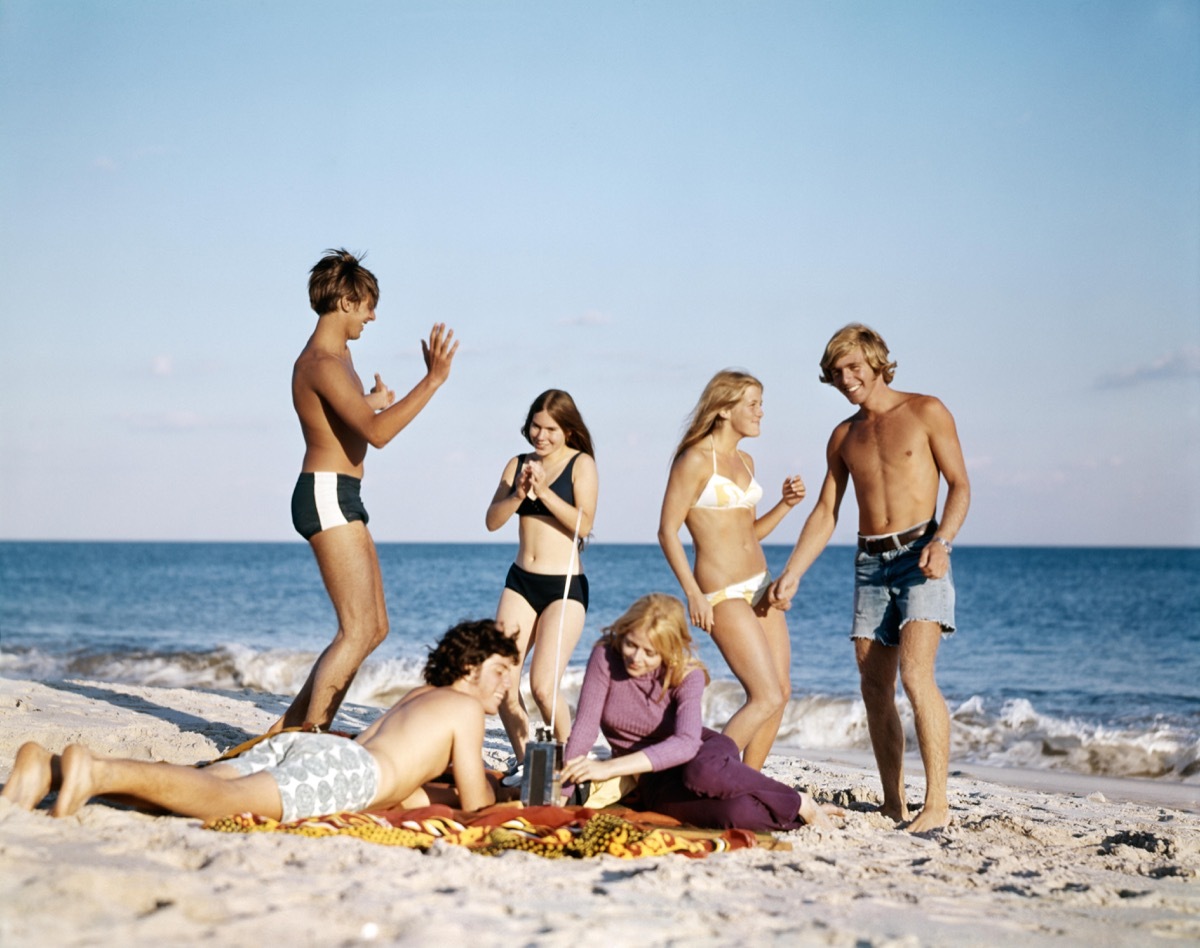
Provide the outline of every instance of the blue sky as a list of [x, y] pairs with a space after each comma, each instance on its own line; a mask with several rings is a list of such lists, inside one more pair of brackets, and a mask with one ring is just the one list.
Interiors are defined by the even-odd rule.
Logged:
[[[463, 342], [450, 381], [413, 425], [368, 462], [364, 492], [377, 540], [515, 541], [515, 525], [489, 536], [482, 517], [531, 398], [549, 386], [572, 391], [595, 437], [601, 482], [596, 541], [653, 542], [670, 455], [690, 407], [714, 370], [744, 366], [765, 381], [763, 436], [745, 444], [767, 485], [799, 472], [816, 494], [829, 431], [850, 412], [842, 397], [816, 380], [825, 341], [849, 320], [875, 325], [900, 363], [894, 387], [939, 395], [955, 415], [972, 479], [974, 503], [960, 543], [1200, 545], [1200, 7], [1190, 2], [503, 2], [0, 2], [0, 260], [6, 288], [0, 356], [0, 539], [293, 539], [287, 505], [303, 448], [288, 395], [291, 365], [316, 320], [307, 307], [306, 271], [330, 245], [364, 251], [383, 288], [377, 320], [353, 347], [357, 366], [404, 393], [422, 373], [418, 342], [435, 320], [449, 323]], [[805, 504], [771, 538], [789, 544], [802, 526]], [[857, 518], [849, 497], [834, 542], [848, 542]]]

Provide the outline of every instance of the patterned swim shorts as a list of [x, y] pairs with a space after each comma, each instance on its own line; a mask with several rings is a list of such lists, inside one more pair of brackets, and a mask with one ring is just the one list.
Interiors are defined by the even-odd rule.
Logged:
[[379, 781], [379, 767], [373, 756], [360, 743], [336, 735], [301, 732], [285, 732], [262, 741], [240, 756], [224, 762], [244, 776], [264, 771], [271, 774], [279, 788], [282, 806], [281, 822], [285, 823], [309, 817], [347, 811], [365, 810], [375, 798]]

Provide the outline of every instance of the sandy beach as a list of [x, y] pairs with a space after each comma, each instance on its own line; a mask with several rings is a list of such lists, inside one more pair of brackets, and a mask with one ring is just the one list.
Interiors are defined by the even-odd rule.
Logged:
[[[879, 783], [869, 760], [770, 758], [768, 773], [848, 807], [848, 816], [835, 832], [806, 829], [778, 836], [790, 848], [741, 850], [697, 860], [681, 858], [549, 860], [517, 851], [489, 858], [443, 844], [426, 853], [343, 838], [318, 840], [276, 834], [230, 835], [203, 830], [195, 819], [153, 816], [95, 802], [62, 821], [0, 802], [0, 943], [6, 946], [172, 944], [260, 945], [265, 938], [292, 946], [337, 944], [620, 945], [1138, 945], [1200, 942], [1200, 784], [1095, 779], [1060, 773], [999, 771], [951, 766], [952, 826], [928, 837], [913, 837], [870, 811]], [[77, 680], [49, 684], [0, 678], [0, 781], [7, 778], [14, 752], [23, 740], [36, 739], [55, 751], [78, 740], [102, 752], [185, 763], [208, 759], [264, 729], [284, 707], [282, 699], [259, 694], [218, 694]], [[351, 706], [339, 718], [339, 727], [358, 727], [379, 712]], [[499, 760], [505, 745], [498, 727], [490, 732], [487, 753]], [[920, 800], [919, 764], [910, 764], [910, 800]]]

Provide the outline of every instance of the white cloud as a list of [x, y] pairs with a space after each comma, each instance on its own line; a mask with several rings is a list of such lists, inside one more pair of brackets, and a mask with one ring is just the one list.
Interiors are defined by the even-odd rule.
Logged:
[[1145, 383], [1171, 379], [1200, 378], [1200, 346], [1186, 346], [1175, 352], [1169, 353], [1148, 363], [1130, 366], [1107, 373], [1096, 380], [1096, 387], [1102, 389], [1129, 387]]
[[161, 377], [170, 376], [173, 372], [173, 358], [168, 354], [159, 354], [152, 359], [151, 370], [153, 375]]

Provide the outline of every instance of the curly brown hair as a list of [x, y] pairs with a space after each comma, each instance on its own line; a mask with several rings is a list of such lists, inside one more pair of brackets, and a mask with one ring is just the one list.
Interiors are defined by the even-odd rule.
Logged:
[[515, 663], [519, 654], [516, 641], [500, 630], [493, 619], [462, 621], [448, 630], [430, 651], [423, 673], [424, 680], [430, 685], [437, 687], [449, 686], [468, 675], [472, 669], [480, 665], [493, 655], [498, 655]]

